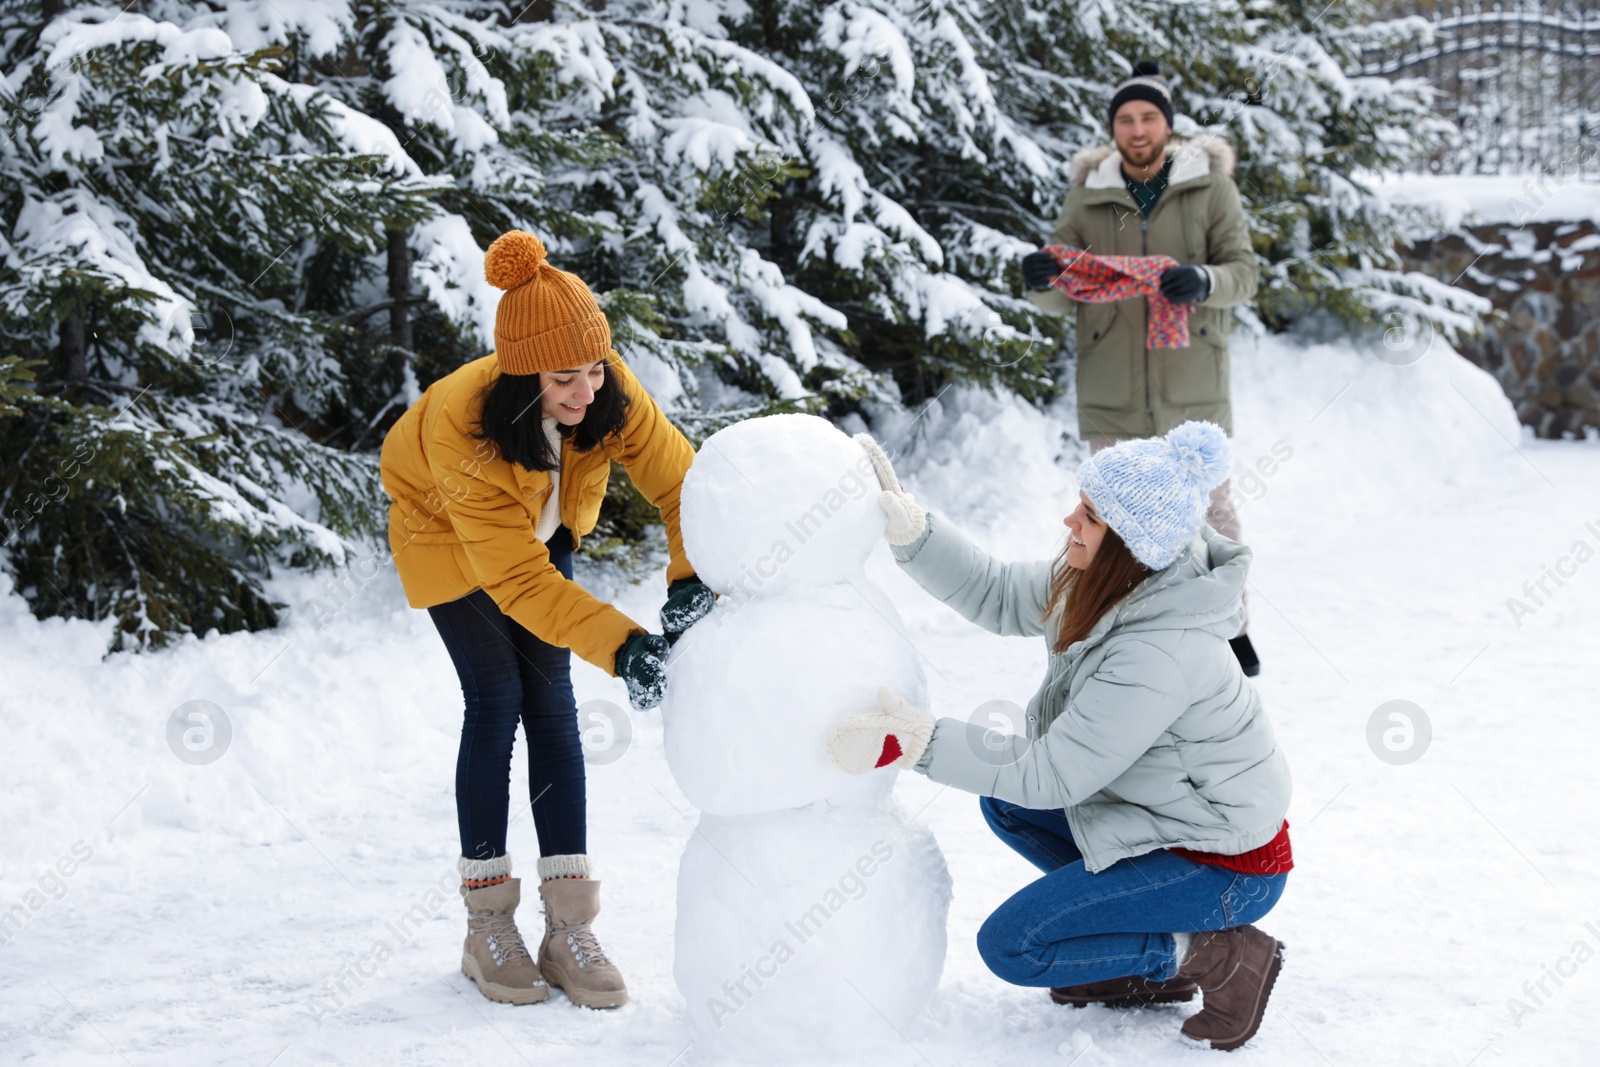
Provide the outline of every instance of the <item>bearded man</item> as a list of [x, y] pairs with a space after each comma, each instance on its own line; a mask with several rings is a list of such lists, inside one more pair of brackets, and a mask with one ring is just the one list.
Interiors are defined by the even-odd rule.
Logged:
[[[1111, 98], [1109, 117], [1115, 145], [1085, 147], [1070, 158], [1071, 186], [1052, 236], [1052, 244], [1073, 246], [1096, 255], [1142, 256], [1167, 255], [1178, 262], [1160, 274], [1160, 294], [1169, 301], [1190, 306], [1186, 348], [1147, 348], [1148, 305], [1144, 295], [1106, 303], [1077, 302], [1050, 284], [1063, 268], [1049, 252], [1037, 251], [1022, 258], [1022, 275], [1029, 297], [1043, 310], [1056, 314], [1076, 313], [1077, 362], [1076, 375], [1079, 434], [1095, 453], [1119, 440], [1160, 436], [1189, 419], [1212, 421], [1232, 435], [1228, 342], [1233, 310], [1256, 294], [1259, 272], [1233, 171], [1236, 155], [1227, 143], [1212, 135], [1172, 140], [1172, 94], [1155, 61], [1141, 60]], [[1238, 516], [1230, 501], [1230, 481], [1211, 492], [1206, 522], [1230, 540], [1241, 541]], [[1257, 675], [1260, 663], [1247, 634], [1249, 615], [1231, 644], [1246, 674]]]

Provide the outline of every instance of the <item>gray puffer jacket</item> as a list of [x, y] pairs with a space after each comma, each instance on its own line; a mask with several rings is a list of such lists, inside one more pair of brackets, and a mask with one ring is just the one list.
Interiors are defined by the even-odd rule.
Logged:
[[[1270, 842], [1282, 827], [1290, 797], [1290, 773], [1255, 688], [1242, 672], [1228, 644], [1242, 622], [1242, 596], [1251, 550], [1205, 527], [1174, 564], [1146, 578], [1080, 641], [1049, 657], [1045, 680], [1027, 706], [1025, 736], [996, 735], [983, 724], [941, 717], [917, 769], [935, 781], [1036, 809], [1063, 809], [1089, 872], [1100, 871], [1118, 860], [1169, 846], [1227, 854], [1244, 853]], [[997, 634], [1052, 637], [1060, 618], [1043, 619], [1052, 562], [999, 563], [953, 527], [929, 513], [928, 528], [915, 543], [893, 548], [898, 562], [922, 587], [973, 622]]]

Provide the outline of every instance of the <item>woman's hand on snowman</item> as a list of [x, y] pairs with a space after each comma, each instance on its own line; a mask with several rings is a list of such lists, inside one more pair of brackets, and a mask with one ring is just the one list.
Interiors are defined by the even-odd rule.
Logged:
[[666, 639], [660, 635], [644, 633], [632, 634], [619, 648], [615, 660], [615, 673], [625, 681], [630, 703], [637, 710], [645, 710], [656, 707], [663, 699], [666, 683], [666, 661], [670, 647]]
[[913, 769], [930, 742], [936, 723], [935, 717], [906, 702], [886, 687], [880, 687], [877, 694], [881, 711], [844, 718], [831, 728], [827, 737], [827, 749], [833, 762], [848, 773], [860, 774], [888, 765]]
[[869, 434], [859, 433], [852, 438], [867, 452], [880, 486], [879, 502], [888, 519], [884, 538], [892, 545], [905, 545], [916, 541], [926, 528], [925, 512], [902, 487], [889, 460], [879, 444]]
[[662, 631], [669, 646], [673, 645], [690, 627], [711, 612], [716, 600], [716, 594], [694, 574], [670, 583], [666, 601], [660, 612]]

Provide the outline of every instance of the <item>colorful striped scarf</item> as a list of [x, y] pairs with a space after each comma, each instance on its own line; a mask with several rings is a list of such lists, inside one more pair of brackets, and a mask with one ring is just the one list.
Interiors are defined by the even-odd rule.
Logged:
[[1063, 270], [1051, 284], [1075, 301], [1100, 303], [1118, 301], [1140, 296], [1147, 297], [1149, 310], [1146, 345], [1148, 349], [1188, 347], [1189, 343], [1188, 316], [1192, 305], [1170, 302], [1160, 295], [1160, 276], [1166, 268], [1178, 265], [1176, 259], [1163, 255], [1141, 256], [1097, 256], [1069, 245], [1050, 245], [1042, 249], [1054, 257]]

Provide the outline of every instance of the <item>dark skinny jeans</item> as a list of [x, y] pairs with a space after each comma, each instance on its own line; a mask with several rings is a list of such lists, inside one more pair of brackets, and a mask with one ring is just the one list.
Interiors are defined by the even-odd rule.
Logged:
[[[461, 598], [427, 609], [457, 670], [466, 704], [456, 771], [456, 799], [462, 856], [484, 860], [506, 854], [512, 750], [519, 720], [522, 724], [529, 751], [529, 794], [541, 856], [586, 853], [586, 792], [585, 771], [571, 679], [569, 650], [547, 644], [500, 611], [491, 597], [481, 588]], [[569, 530], [562, 525], [547, 543], [551, 560], [566, 578], [572, 578], [572, 542]]]

